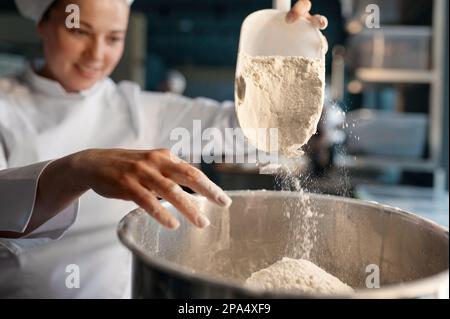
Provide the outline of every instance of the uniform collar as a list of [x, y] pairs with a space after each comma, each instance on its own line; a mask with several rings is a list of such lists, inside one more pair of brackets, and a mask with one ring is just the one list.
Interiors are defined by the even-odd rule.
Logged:
[[97, 82], [94, 86], [89, 89], [85, 90], [75, 93], [70, 93], [65, 90], [59, 82], [46, 78], [42, 76], [37, 73], [44, 65], [44, 60], [36, 60], [28, 64], [25, 73], [25, 81], [36, 91], [45, 95], [53, 97], [59, 97], [79, 99], [85, 98], [91, 96], [101, 88], [105, 82], [105, 80], [101, 80]]

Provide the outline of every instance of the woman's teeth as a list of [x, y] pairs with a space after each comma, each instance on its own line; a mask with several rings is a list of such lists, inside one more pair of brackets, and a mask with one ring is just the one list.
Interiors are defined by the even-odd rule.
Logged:
[[90, 74], [98, 73], [101, 69], [96, 67], [91, 67], [80, 65], [78, 65], [78, 67], [83, 73]]

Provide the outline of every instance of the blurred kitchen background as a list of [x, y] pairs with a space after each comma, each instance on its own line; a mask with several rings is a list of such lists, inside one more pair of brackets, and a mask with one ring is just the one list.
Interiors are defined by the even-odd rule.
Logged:
[[[448, 185], [449, 176], [448, 69], [448, 0], [313, 0], [313, 12], [328, 16], [330, 26], [324, 31], [330, 46], [327, 58], [327, 99], [319, 132], [310, 142], [304, 159], [293, 163], [303, 186], [309, 191], [360, 198], [395, 206], [420, 214], [448, 227], [449, 208]], [[246, 16], [254, 11], [272, 7], [272, 0], [136, 0], [133, 5], [126, 54], [112, 78], [133, 80], [148, 90], [177, 92], [192, 97], [203, 96], [219, 100], [234, 100], [234, 73], [238, 47], [240, 27]], [[1, 0], [0, 5], [0, 77], [21, 72], [27, 60], [39, 56], [41, 51], [33, 23], [19, 17], [12, 0]], [[226, 189], [283, 189], [282, 178], [261, 173], [255, 165], [205, 164], [201, 167], [215, 181]], [[380, 8], [380, 28], [369, 28], [367, 10], [372, 3]]]

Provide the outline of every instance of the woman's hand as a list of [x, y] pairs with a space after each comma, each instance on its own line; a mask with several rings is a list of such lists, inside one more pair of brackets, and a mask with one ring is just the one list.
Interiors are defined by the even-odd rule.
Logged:
[[328, 26], [328, 21], [326, 17], [319, 15], [315, 15], [313, 16], [309, 13], [312, 5], [310, 0], [299, 0], [290, 11], [286, 16], [286, 23], [292, 23], [299, 19], [299, 18], [303, 17], [310, 21], [314, 26], [322, 30]]
[[199, 213], [191, 195], [184, 191], [179, 185], [185, 186], [202, 195], [222, 206], [227, 206], [231, 204], [231, 199], [216, 185], [211, 181], [199, 170], [175, 156], [168, 150], [135, 151], [127, 150], [103, 150], [93, 149], [74, 154], [72, 160], [74, 171], [78, 172], [75, 177], [75, 183], [83, 188], [92, 189], [101, 196], [133, 201], [145, 210], [160, 223], [170, 229], [176, 229], [180, 224], [159, 202], [158, 197], [162, 198], [171, 203], [195, 225], [201, 228], [207, 227], [209, 223], [208, 219]]

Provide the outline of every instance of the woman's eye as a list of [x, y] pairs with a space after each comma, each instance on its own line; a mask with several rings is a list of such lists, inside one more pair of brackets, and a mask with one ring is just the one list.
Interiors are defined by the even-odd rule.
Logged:
[[109, 40], [111, 43], [116, 43], [121, 42], [125, 39], [122, 37], [110, 37]]
[[76, 35], [86, 35], [90, 34], [88, 32], [81, 29], [74, 28], [69, 30], [71, 31], [71, 32]]

